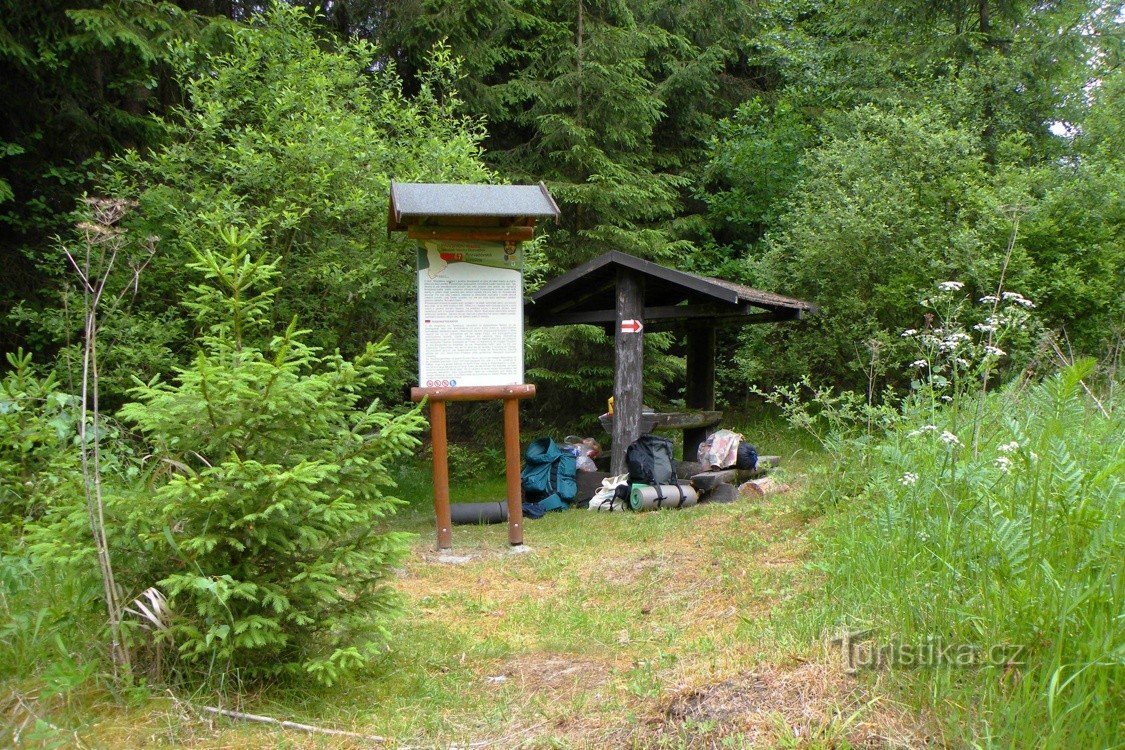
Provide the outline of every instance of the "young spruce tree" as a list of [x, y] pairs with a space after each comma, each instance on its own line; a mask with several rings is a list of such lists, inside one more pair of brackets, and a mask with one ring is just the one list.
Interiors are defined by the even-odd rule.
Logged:
[[232, 226], [218, 230], [222, 248], [197, 250], [191, 268], [204, 276], [188, 305], [203, 326], [202, 349], [191, 366], [177, 371], [175, 384], [155, 380], [132, 389], [136, 402], [124, 406], [120, 415], [143, 431], [170, 472], [158, 484], [152, 504], [137, 508], [133, 521], [152, 556], [153, 575], [171, 600], [175, 618], [169, 634], [185, 664], [233, 669], [249, 679], [304, 673], [327, 685], [367, 663], [385, 642], [384, 617], [396, 609], [392, 592], [384, 585], [384, 575], [405, 550], [406, 535], [383, 531], [382, 521], [400, 501], [388, 495], [390, 464], [419, 445], [414, 435], [424, 423], [418, 409], [396, 417], [382, 410], [378, 400], [364, 405], [366, 395], [382, 382], [387, 343], [370, 345], [354, 362], [304, 344], [295, 322], [263, 346], [275, 293], [278, 261], [255, 255], [256, 232]]

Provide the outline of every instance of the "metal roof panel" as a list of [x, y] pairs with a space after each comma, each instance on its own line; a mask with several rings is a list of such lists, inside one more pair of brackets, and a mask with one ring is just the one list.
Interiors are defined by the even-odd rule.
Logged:
[[543, 183], [536, 185], [508, 185], [405, 183], [391, 182], [391, 212], [395, 228], [412, 218], [439, 217], [489, 217], [504, 218], [527, 217], [545, 217], [558, 218], [560, 211]]

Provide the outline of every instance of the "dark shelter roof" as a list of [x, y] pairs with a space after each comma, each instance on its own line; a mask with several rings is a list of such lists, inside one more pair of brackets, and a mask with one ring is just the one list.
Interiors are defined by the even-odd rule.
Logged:
[[533, 224], [536, 217], [558, 218], [560, 211], [543, 183], [532, 185], [437, 184], [429, 183], [400, 183], [392, 181], [390, 188], [390, 210], [388, 224], [388, 231], [398, 231], [409, 224], [457, 224], [467, 217], [484, 217], [495, 220], [494, 224]]
[[642, 276], [644, 283], [644, 319], [646, 331], [668, 329], [672, 323], [693, 320], [715, 324], [741, 324], [799, 319], [818, 308], [809, 302], [755, 289], [732, 282], [675, 270], [620, 252], [612, 251], [552, 280], [532, 296], [525, 310], [532, 326], [551, 326], [583, 323], [601, 325], [614, 324], [616, 320], [616, 283], [619, 269], [628, 269]]

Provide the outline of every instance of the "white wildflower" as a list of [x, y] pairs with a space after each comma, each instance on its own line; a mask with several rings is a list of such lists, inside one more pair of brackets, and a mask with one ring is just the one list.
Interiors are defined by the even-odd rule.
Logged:
[[956, 435], [947, 430], [942, 432], [940, 437], [942, 441], [952, 446], [957, 446], [961, 445], [961, 442]]
[[917, 437], [925, 433], [930, 432], [937, 431], [938, 428], [934, 425], [930, 425], [928, 424], [921, 427], [908, 433], [908, 437], [912, 438]]
[[969, 342], [971, 339], [969, 335], [963, 332], [953, 332], [938, 344], [942, 351], [952, 351], [958, 348], [961, 344]]
[[910, 328], [905, 330], [901, 334], [901, 338], [909, 338], [915, 336], [918, 332], [916, 329]]
[[1011, 470], [1012, 463], [1011, 459], [1005, 456], [1001, 456], [995, 459], [995, 464], [1002, 472], [1007, 473]]
[[937, 285], [940, 290], [945, 291], [960, 291], [964, 286], [963, 282], [955, 281], [944, 281]]
[[963, 358], [959, 357], [954, 361], [961, 366], [966, 368], [970, 366], [970, 362]]
[[953, 401], [953, 397], [949, 395], [941, 395], [941, 400], [948, 403]]
[[1005, 301], [1009, 301], [1027, 308], [1032, 308], [1035, 306], [1033, 302], [1017, 292], [1003, 292], [1002, 297]]
[[999, 348], [988, 344], [985, 348], [985, 354], [988, 356], [1002, 357], [1006, 355], [1006, 352]]
[[998, 446], [997, 451], [1004, 454], [1009, 454], [1014, 452], [1018, 450], [1020, 446], [1017, 441], [1011, 441], [1011, 442]]
[[989, 323], [978, 323], [973, 326], [974, 329], [978, 331], [988, 333], [995, 332], [997, 329], [996, 325]]
[[911, 363], [911, 367], [918, 368], [925, 368], [929, 366], [928, 361], [924, 359], [919, 359]]
[[918, 479], [918, 474], [910, 472], [905, 472], [898, 482], [904, 486], [911, 486], [915, 484]]
[[999, 298], [994, 295], [985, 295], [978, 300], [982, 304], [993, 304], [997, 302]]

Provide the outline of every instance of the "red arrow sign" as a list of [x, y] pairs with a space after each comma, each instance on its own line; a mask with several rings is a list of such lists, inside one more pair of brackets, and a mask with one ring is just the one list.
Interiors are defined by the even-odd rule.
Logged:
[[643, 325], [641, 321], [633, 319], [627, 319], [621, 321], [621, 333], [640, 333], [643, 329]]

